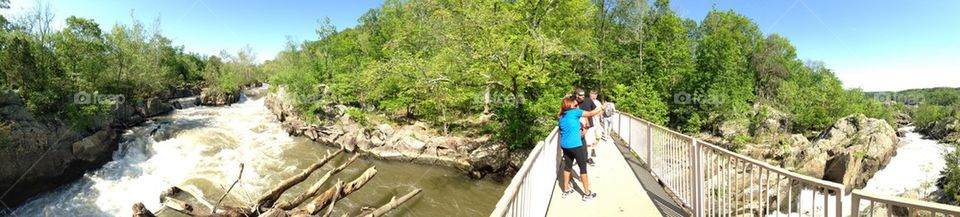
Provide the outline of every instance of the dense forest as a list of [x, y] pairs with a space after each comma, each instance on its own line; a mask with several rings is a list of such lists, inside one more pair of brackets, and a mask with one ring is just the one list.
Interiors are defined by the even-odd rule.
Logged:
[[[251, 49], [243, 49], [235, 55], [223, 52], [219, 55], [207, 56], [185, 52], [183, 46], [176, 46], [159, 31], [159, 19], [150, 28], [134, 18], [131, 25], [116, 24], [106, 30], [93, 20], [72, 16], [65, 19], [66, 27], [57, 31], [50, 26], [56, 17], [48, 6], [41, 5], [28, 11], [20, 17], [7, 18], [0, 15], [0, 90], [12, 90], [23, 98], [31, 113], [45, 119], [62, 121], [80, 128], [97, 119], [105, 118], [115, 102], [108, 100], [97, 100], [95, 104], [71, 103], [77, 93], [121, 95], [128, 101], [159, 96], [174, 87], [189, 85], [209, 87], [209, 91], [226, 91], [257, 80], [266, 80], [256, 62]], [[9, 0], [0, 0], [0, 8], [9, 9]], [[7, 124], [0, 122], [0, 129]]]
[[[311, 114], [326, 105], [345, 104], [359, 108], [352, 112], [383, 114], [395, 121], [421, 120], [450, 132], [494, 134], [514, 148], [530, 147], [556, 125], [553, 115], [560, 99], [577, 87], [597, 90], [615, 101], [618, 109], [687, 132], [717, 133], [723, 125], [731, 122], [749, 124], [770, 109], [789, 113], [789, 133], [810, 133], [825, 128], [841, 117], [855, 113], [892, 121], [895, 109], [868, 98], [858, 89], [845, 90], [833, 72], [821, 62], [801, 60], [787, 38], [774, 33], [763, 34], [752, 20], [733, 11], [713, 10], [700, 22], [681, 17], [671, 10], [668, 0], [657, 0], [651, 4], [641, 0], [498, 1], [388, 0], [381, 7], [370, 10], [359, 18], [359, 26], [339, 29], [326, 21], [317, 29], [318, 39], [304, 42], [289, 41], [286, 49], [263, 65], [272, 82], [286, 87], [295, 94], [301, 111]], [[732, 136], [741, 142], [751, 141], [750, 132]]]

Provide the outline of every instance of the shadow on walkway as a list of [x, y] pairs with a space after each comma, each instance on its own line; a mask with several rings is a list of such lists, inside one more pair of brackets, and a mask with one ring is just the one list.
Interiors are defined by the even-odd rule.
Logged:
[[613, 143], [621, 153], [625, 160], [630, 166], [636, 177], [643, 187], [663, 216], [682, 216], [684, 217], [691, 216], [690, 212], [684, 208], [665, 191], [663, 186], [653, 177], [648, 169], [639, 158], [634, 155], [619, 136], [612, 133], [609, 138], [615, 139]]

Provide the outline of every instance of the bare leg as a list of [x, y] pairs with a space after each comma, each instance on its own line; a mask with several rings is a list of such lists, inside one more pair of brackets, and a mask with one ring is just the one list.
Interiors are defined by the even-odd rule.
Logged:
[[[588, 179], [588, 175], [586, 174], [580, 174], [580, 177], [581, 181], [583, 184], [584, 193], [586, 194], [590, 194], [591, 193], [590, 189], [590, 185]], [[568, 172], [567, 174], [569, 174]]]
[[563, 174], [562, 191], [564, 192], [568, 192], [570, 188], [570, 184], [571, 172], [567, 171], [564, 171]]

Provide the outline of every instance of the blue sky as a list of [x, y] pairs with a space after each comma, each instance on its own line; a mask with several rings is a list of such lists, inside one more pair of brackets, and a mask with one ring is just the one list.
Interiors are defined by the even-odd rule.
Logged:
[[[960, 86], [960, 15], [960, 1], [945, 0], [935, 1], [908, 1], [900, 0], [878, 1], [856, 0], [829, 1], [825, 0], [720, 0], [712, 1], [674, 0], [670, 5], [681, 16], [699, 21], [714, 7], [723, 10], [732, 9], [754, 20], [765, 34], [776, 32], [790, 39], [797, 48], [800, 58], [825, 62], [826, 66], [833, 69], [847, 88], [859, 87], [869, 91], [944, 86]], [[176, 44], [185, 45], [187, 50], [207, 54], [215, 54], [222, 50], [234, 52], [247, 45], [254, 49], [260, 61], [272, 58], [284, 46], [288, 35], [298, 41], [316, 39], [315, 30], [318, 26], [318, 20], [328, 16], [339, 29], [355, 26], [357, 18], [369, 9], [380, 5], [382, 1], [361, 0], [353, 1], [318, 1], [298, 0], [278, 2], [274, 1], [174, 0], [161, 1], [121, 0], [77, 1], [71, 0], [48, 1], [57, 15], [57, 25], [62, 26], [63, 19], [71, 15], [94, 19], [107, 31], [117, 22], [130, 24], [131, 14], [149, 26], [159, 17], [163, 34], [173, 39]], [[1, 12], [9, 17], [35, 5], [35, 0], [12, 1], [12, 9]]]

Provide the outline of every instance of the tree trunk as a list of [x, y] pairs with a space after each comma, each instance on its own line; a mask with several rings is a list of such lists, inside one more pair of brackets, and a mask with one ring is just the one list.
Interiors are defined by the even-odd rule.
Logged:
[[357, 159], [360, 155], [355, 155], [346, 162], [328, 172], [306, 191], [302, 194], [296, 197], [290, 201], [285, 201], [275, 204], [272, 208], [279, 209], [288, 210], [297, 207], [308, 199], [316, 196], [320, 189], [323, 184], [333, 175], [341, 171], [346, 167]]
[[388, 212], [394, 209], [414, 196], [421, 192], [421, 189], [417, 188], [398, 199], [395, 197], [391, 198], [391, 201], [376, 209], [376, 210], [364, 212], [358, 215], [358, 217], [377, 217], [382, 216]]
[[314, 215], [326, 206], [330, 204], [334, 198], [335, 192], [333, 191], [341, 191], [339, 195], [345, 196], [360, 188], [375, 175], [377, 171], [375, 167], [370, 167], [362, 174], [359, 177], [348, 183], [343, 185], [337, 185], [340, 187], [336, 187], [329, 189], [314, 200], [307, 204], [305, 209], [299, 211], [299, 212]]
[[283, 193], [290, 188], [304, 181], [314, 171], [320, 168], [331, 159], [335, 156], [343, 152], [342, 147], [341, 149], [332, 154], [329, 154], [320, 161], [303, 170], [300, 174], [289, 178], [285, 180], [279, 185], [257, 200], [255, 204], [258, 211], [263, 211], [273, 206], [282, 193]]

